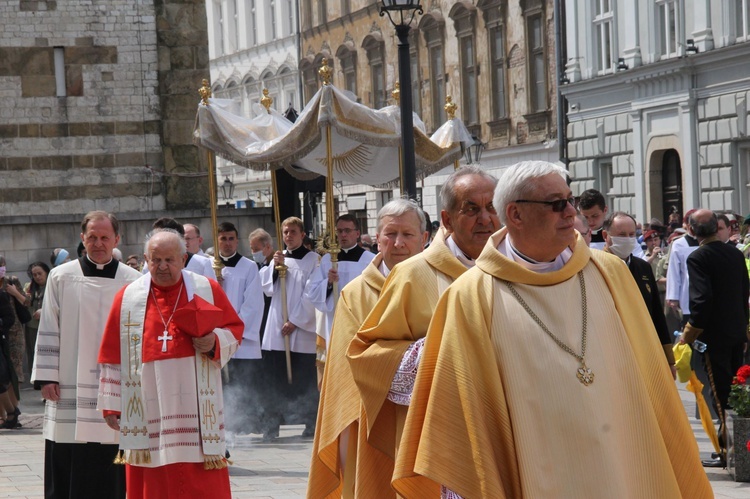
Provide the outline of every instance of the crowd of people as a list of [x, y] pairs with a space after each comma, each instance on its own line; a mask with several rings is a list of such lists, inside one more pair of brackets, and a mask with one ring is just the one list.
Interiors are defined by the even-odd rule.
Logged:
[[[699, 209], [642, 224], [626, 212], [610, 210], [602, 193], [591, 189], [574, 198], [563, 169], [541, 161], [511, 165], [499, 179], [474, 166], [455, 171], [442, 187], [440, 220], [435, 231], [426, 213], [414, 202], [397, 198], [380, 208], [374, 239], [360, 232], [357, 218], [345, 213], [336, 219], [337, 253], [313, 246], [299, 217], [281, 221], [283, 250], [274, 251], [272, 236], [261, 228], [244, 235], [229, 221], [217, 226], [216, 260], [204, 253], [200, 227], [168, 218], [157, 219], [145, 239], [143, 256], [119, 254], [120, 224], [114, 214], [94, 210], [83, 217], [77, 260], [60, 247], [44, 262], [29, 265], [27, 286], [5, 275], [5, 261], [0, 255], [0, 429], [20, 428], [20, 382], [29, 379], [45, 398], [45, 494], [49, 497], [195, 497], [208, 492], [230, 498], [227, 441], [234, 434], [259, 434], [267, 442], [278, 437], [280, 424], [304, 424], [303, 437], [314, 437], [307, 497], [600, 497], [712, 497], [703, 466], [725, 466], [724, 451], [702, 463], [675, 386], [674, 343], [704, 342], [708, 349], [693, 356], [694, 368], [710, 379], [721, 444], [732, 377], [747, 356], [749, 242], [744, 240], [750, 218]], [[240, 237], [247, 237], [252, 255], [239, 254]]]

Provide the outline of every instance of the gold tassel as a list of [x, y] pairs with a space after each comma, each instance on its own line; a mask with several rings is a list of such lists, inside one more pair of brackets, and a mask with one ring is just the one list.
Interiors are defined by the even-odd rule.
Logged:
[[120, 463], [116, 464], [129, 464], [133, 465], [150, 464], [151, 462], [150, 450], [146, 449], [138, 449], [136, 450], [126, 450], [120, 458]]
[[113, 464], [124, 465], [125, 463], [124, 454], [124, 450], [118, 450], [118, 451], [113, 462], [115, 463]]
[[222, 456], [218, 455], [204, 455], [204, 470], [216, 470], [226, 468], [233, 463]]

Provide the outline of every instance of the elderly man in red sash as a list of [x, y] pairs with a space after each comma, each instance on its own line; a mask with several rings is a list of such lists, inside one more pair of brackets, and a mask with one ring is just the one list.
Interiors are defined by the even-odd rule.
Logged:
[[129, 498], [147, 498], [194, 497], [208, 493], [217, 498], [231, 498], [225, 451], [222, 389], [220, 370], [238, 348], [244, 326], [218, 283], [183, 269], [186, 256], [185, 240], [175, 231], [164, 229], [153, 233], [146, 245], [146, 259], [151, 272], [120, 291], [115, 298], [104, 334], [98, 360], [102, 367], [97, 408], [103, 411], [108, 425], [120, 432], [120, 452], [116, 461], [127, 465], [127, 492]]

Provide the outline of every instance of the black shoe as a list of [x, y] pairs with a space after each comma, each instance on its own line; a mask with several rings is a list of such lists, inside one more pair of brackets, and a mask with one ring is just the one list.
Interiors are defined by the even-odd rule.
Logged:
[[726, 468], [726, 462], [725, 460], [721, 458], [716, 458], [718, 459], [712, 459], [702, 460], [702, 463], [703, 467], [710, 468]]
[[19, 416], [21, 412], [17, 406], [12, 414], [7, 414], [4, 422], [0, 425], [0, 429], [16, 429], [23, 428], [19, 420]]

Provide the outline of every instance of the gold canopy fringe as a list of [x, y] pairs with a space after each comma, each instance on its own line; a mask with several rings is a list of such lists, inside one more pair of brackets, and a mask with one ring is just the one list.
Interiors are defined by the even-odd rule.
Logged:
[[224, 457], [219, 455], [204, 455], [204, 470], [216, 470], [225, 468], [234, 463]]
[[114, 464], [129, 464], [133, 465], [150, 464], [151, 460], [150, 451], [147, 449], [140, 449], [136, 450], [119, 450], [114, 460]]

